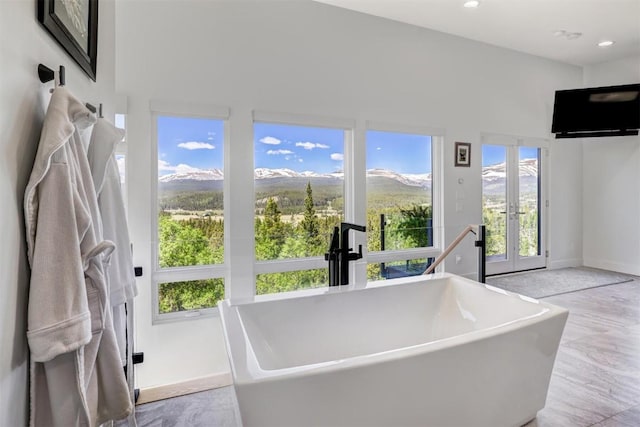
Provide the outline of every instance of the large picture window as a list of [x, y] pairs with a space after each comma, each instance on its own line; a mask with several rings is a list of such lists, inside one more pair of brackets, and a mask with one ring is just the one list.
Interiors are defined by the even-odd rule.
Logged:
[[209, 269], [205, 270], [201, 267], [224, 263], [223, 166], [224, 120], [209, 118], [162, 115], [155, 115], [157, 146], [157, 249], [156, 254], [158, 313], [166, 313], [201, 309], [215, 307], [218, 300], [224, 298], [224, 283], [221, 270]]
[[[254, 123], [255, 241], [255, 256], [257, 261], [282, 260], [323, 256], [327, 249], [332, 231], [344, 218], [344, 166], [343, 162], [346, 130], [341, 129], [268, 123]], [[256, 294], [272, 293], [327, 285], [327, 273], [321, 270], [305, 270], [256, 275]]]
[[221, 114], [208, 116], [200, 109], [190, 116], [185, 106], [175, 113], [162, 102], [158, 111], [152, 110], [155, 146], [152, 197], [157, 207], [152, 226], [154, 322], [213, 313], [218, 302], [225, 297], [237, 299], [328, 286], [328, 272], [325, 257], [334, 229], [344, 222], [366, 225], [366, 234], [353, 232], [350, 243], [354, 252], [362, 243], [364, 258], [350, 265], [350, 283], [393, 278], [422, 273], [440, 250], [441, 232], [437, 208], [439, 175], [438, 162], [442, 134], [419, 128], [365, 126], [359, 130], [356, 122], [347, 119], [314, 117], [254, 111], [251, 128], [242, 128], [249, 123]]
[[[401, 251], [418, 248], [434, 247], [433, 209], [433, 157], [432, 136], [428, 135], [387, 131], [369, 130], [366, 134], [367, 227], [368, 235], [367, 245], [369, 252]], [[428, 267], [431, 257], [426, 259], [392, 263], [370, 263], [367, 268], [367, 277], [372, 280], [420, 274]]]

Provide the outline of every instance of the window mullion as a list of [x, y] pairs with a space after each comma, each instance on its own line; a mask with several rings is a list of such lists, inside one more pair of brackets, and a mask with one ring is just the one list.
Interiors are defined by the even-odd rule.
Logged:
[[254, 215], [255, 207], [254, 198], [254, 169], [252, 112], [248, 110], [236, 109], [229, 121], [229, 138], [225, 140], [226, 146], [224, 191], [225, 203], [225, 263], [227, 270], [225, 278], [226, 289], [226, 295], [231, 301], [252, 298], [255, 294], [254, 254], [255, 250]]
[[[350, 208], [346, 217], [348, 221], [361, 225], [367, 225], [366, 158], [366, 123], [362, 121], [357, 121], [355, 129], [351, 132], [347, 132], [351, 137], [348, 142], [345, 136], [345, 202]], [[367, 282], [367, 234], [363, 233], [353, 233], [353, 247], [356, 252], [358, 247], [362, 245], [364, 257], [361, 260], [353, 263], [351, 282], [361, 286]]]

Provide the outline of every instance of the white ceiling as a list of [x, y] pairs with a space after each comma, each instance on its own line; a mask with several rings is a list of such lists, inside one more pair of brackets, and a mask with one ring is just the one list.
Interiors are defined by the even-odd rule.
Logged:
[[[640, 54], [640, 0], [481, 0], [478, 9], [467, 9], [462, 6], [464, 0], [315, 0], [320, 2], [471, 39], [506, 48], [576, 65], [585, 65], [615, 60]], [[553, 34], [562, 30], [571, 33], [583, 33], [580, 37], [570, 40], [564, 37], [558, 37]], [[597, 47], [599, 42], [607, 39], [617, 41], [613, 46], [607, 48]]]

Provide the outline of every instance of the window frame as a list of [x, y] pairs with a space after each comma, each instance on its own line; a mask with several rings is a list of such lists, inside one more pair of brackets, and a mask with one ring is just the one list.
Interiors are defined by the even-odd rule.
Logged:
[[[149, 105], [151, 124], [151, 171], [150, 194], [152, 217], [150, 221], [151, 233], [150, 251], [151, 255], [151, 267], [152, 325], [192, 319], [219, 316], [219, 311], [217, 307], [202, 308], [169, 313], [160, 313], [159, 306], [159, 294], [160, 284], [187, 281], [209, 279], [225, 279], [225, 299], [227, 294], [226, 273], [227, 264], [226, 249], [223, 263], [219, 264], [162, 268], [159, 264], [158, 195], [158, 117], [164, 116], [218, 120], [223, 121], [223, 180], [228, 180], [227, 156], [230, 145], [230, 134], [229, 130], [230, 109], [226, 107], [161, 100], [150, 100]], [[223, 184], [223, 200], [226, 214], [226, 203], [228, 199], [227, 186]], [[229, 230], [225, 220], [224, 229], [224, 236]]]
[[[353, 210], [349, 205], [347, 197], [347, 177], [352, 171], [349, 160], [349, 153], [353, 152], [354, 138], [356, 124], [354, 120], [336, 117], [327, 117], [288, 113], [279, 113], [253, 110], [252, 115], [252, 133], [256, 123], [274, 124], [321, 128], [339, 129], [344, 131], [343, 161], [344, 177], [343, 194], [344, 202], [344, 215], [345, 221]], [[326, 268], [327, 264], [323, 256], [295, 258], [276, 260], [256, 260], [255, 246], [253, 252], [254, 261], [253, 282], [253, 295], [257, 296], [256, 281], [257, 276], [261, 274], [301, 271]], [[252, 199], [255, 204], [255, 195], [256, 187], [254, 176]], [[255, 140], [253, 140], [253, 149], [255, 152]]]
[[[443, 175], [442, 154], [445, 137], [445, 130], [441, 128], [408, 124], [397, 124], [385, 122], [366, 121], [363, 155], [366, 157], [367, 144], [366, 135], [368, 131], [375, 131], [419, 135], [431, 137], [432, 185], [432, 211], [433, 245], [428, 247], [367, 252], [366, 263], [378, 263], [410, 260], [424, 258], [434, 258], [442, 254], [443, 230], [442, 222], [443, 214]], [[436, 270], [441, 271], [443, 267], [439, 266]]]
[[[367, 216], [366, 169], [367, 131], [383, 131], [431, 136], [432, 166], [433, 247], [367, 252], [366, 238], [355, 232], [353, 244], [363, 243], [364, 258], [353, 263], [351, 278], [357, 286], [367, 281], [367, 264], [437, 257], [442, 252], [443, 232], [443, 153], [445, 134], [444, 129], [418, 125], [390, 123], [358, 119], [248, 110], [236, 110], [233, 115], [228, 107], [167, 101], [151, 100], [149, 106], [152, 143], [150, 153], [151, 162], [150, 203], [153, 214], [150, 223], [151, 281], [152, 325], [219, 316], [219, 309], [215, 307], [160, 314], [159, 309], [159, 291], [161, 283], [223, 278], [225, 289], [224, 298], [230, 298], [233, 304], [256, 299], [256, 277], [261, 274], [301, 271], [326, 268], [327, 264], [322, 256], [256, 261], [255, 242], [249, 238], [246, 228], [255, 226], [255, 215], [244, 211], [255, 204], [255, 155], [254, 124], [261, 123], [340, 129], [344, 130], [344, 186], [343, 190], [344, 204], [343, 218], [345, 222], [365, 223]], [[157, 120], [159, 116], [202, 118], [223, 121], [224, 227], [224, 259], [223, 264], [159, 268], [158, 251], [158, 136]], [[250, 256], [233, 259], [231, 253], [244, 254], [251, 252]], [[241, 215], [232, 216], [233, 211], [237, 212], [242, 206]], [[235, 238], [231, 238], [231, 229], [236, 230]], [[230, 197], [232, 191], [236, 193], [237, 200]], [[235, 158], [233, 166], [231, 157]]]

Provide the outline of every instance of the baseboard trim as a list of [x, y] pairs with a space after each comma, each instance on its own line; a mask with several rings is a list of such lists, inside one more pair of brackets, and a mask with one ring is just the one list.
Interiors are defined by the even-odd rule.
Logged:
[[571, 259], [553, 260], [548, 263], [548, 269], [552, 270], [564, 268], [575, 267], [579, 267], [583, 265], [583, 260], [577, 258], [575, 259]]
[[193, 379], [181, 382], [163, 385], [141, 389], [137, 405], [170, 398], [217, 388], [228, 386], [233, 384], [232, 378], [230, 372], [221, 373]]
[[585, 258], [584, 263], [585, 266], [588, 267], [611, 271], [620, 273], [633, 275], [640, 276], [640, 269], [638, 265], [634, 265], [612, 261], [606, 260], [595, 259]]

